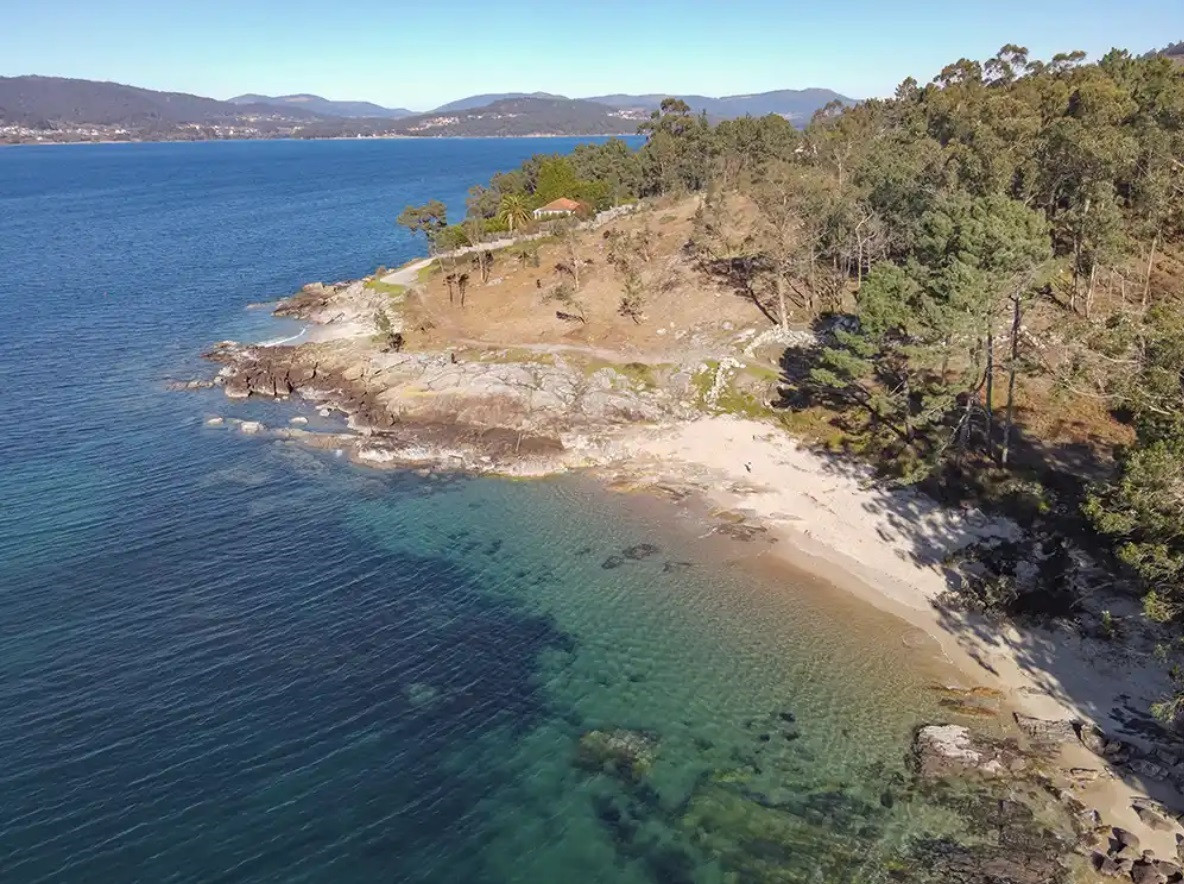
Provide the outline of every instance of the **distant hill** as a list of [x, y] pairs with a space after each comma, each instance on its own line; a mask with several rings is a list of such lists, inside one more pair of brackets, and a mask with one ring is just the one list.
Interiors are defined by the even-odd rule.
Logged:
[[[276, 107], [255, 104], [234, 105], [209, 98], [183, 93], [160, 92], [116, 83], [40, 76], [0, 77], [0, 121], [30, 125], [72, 124], [119, 125], [138, 127], [182, 123], [213, 123], [233, 121], [254, 114], [276, 115]], [[284, 118], [294, 120], [312, 120], [318, 117], [313, 112], [297, 108], [285, 110]]]
[[503, 101], [526, 98], [567, 100], [565, 96], [542, 92], [527, 93], [519, 92], [509, 92], [472, 95], [444, 104], [427, 113], [434, 114], [469, 110], [488, 106]]
[[[747, 115], [760, 116], [777, 113], [796, 123], [806, 123], [815, 112], [834, 100], [847, 104], [855, 104], [853, 100], [830, 89], [811, 88], [802, 90], [780, 90], [754, 94], [725, 96], [717, 98], [699, 95], [677, 95], [696, 112], [704, 111], [712, 118], [733, 118]], [[641, 95], [620, 94], [591, 97], [585, 100], [620, 109], [656, 110], [667, 94], [654, 93]]]
[[246, 94], [231, 98], [228, 102], [238, 105], [268, 105], [286, 108], [301, 108], [321, 115], [346, 118], [373, 118], [398, 119], [414, 115], [413, 111], [403, 108], [388, 108], [366, 101], [336, 101], [310, 94], [299, 94], [280, 96], [268, 96], [256, 94]]
[[628, 134], [636, 132], [638, 121], [625, 115], [620, 111], [602, 104], [553, 96], [528, 95], [496, 100], [483, 106], [433, 112], [399, 120], [399, 130], [404, 134], [424, 136], [521, 136], [546, 134], [567, 135]]

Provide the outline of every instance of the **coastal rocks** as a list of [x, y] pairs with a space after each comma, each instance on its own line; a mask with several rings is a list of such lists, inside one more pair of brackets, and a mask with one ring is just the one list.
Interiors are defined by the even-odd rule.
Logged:
[[996, 777], [1023, 770], [1027, 767], [1027, 760], [1011, 743], [994, 741], [980, 735], [973, 735], [967, 727], [946, 724], [921, 727], [915, 735], [912, 752], [913, 765], [919, 777], [926, 780], [968, 776]]
[[609, 730], [594, 730], [586, 732], [578, 742], [576, 764], [586, 770], [608, 773], [629, 783], [636, 783], [650, 770], [656, 756], [659, 742], [657, 736], [650, 732], [618, 728]]
[[1143, 823], [1153, 830], [1158, 831], [1170, 831], [1178, 827], [1171, 819], [1171, 814], [1164, 806], [1147, 798], [1137, 798], [1132, 801], [1132, 808]]
[[909, 851], [916, 865], [902, 881], [948, 884], [1051, 884], [1069, 881], [1069, 870], [1061, 860], [1072, 850], [1072, 840], [1067, 831], [1048, 828], [1047, 811], [1011, 796], [1023, 782], [1015, 780], [1001, 786], [1002, 792], [979, 790], [961, 798], [952, 796], [938, 801], [956, 809], [967, 825], [971, 839], [964, 843], [950, 838], [920, 838]]
[[1044, 748], [1052, 748], [1071, 741], [1077, 739], [1076, 723], [1069, 720], [1046, 720], [1015, 713], [1014, 718], [1019, 729], [1030, 738], [1034, 745]]
[[166, 383], [166, 388], [171, 391], [192, 391], [202, 389], [207, 389], [216, 386], [216, 381], [207, 379], [193, 379], [186, 381], [173, 380]]
[[239, 425], [239, 431], [245, 434], [252, 435], [260, 433], [264, 428], [263, 424], [257, 421], [242, 421]]
[[[1184, 880], [1184, 873], [1179, 864], [1157, 858], [1152, 850], [1141, 850], [1140, 838], [1128, 831], [1117, 826], [1109, 830], [1105, 850], [1094, 850], [1090, 858], [1091, 867], [1101, 876], [1119, 879], [1128, 879], [1135, 884], [1175, 884]], [[1106, 832], [1108, 827], [1102, 827], [1101, 832]]]
[[1168, 774], [1167, 770], [1158, 764], [1144, 758], [1134, 758], [1126, 764], [1133, 772], [1144, 778], [1156, 781], [1163, 781], [1167, 779]]
[[649, 543], [641, 543], [621, 550], [619, 554], [610, 555], [603, 561], [601, 567], [606, 570], [612, 570], [620, 567], [631, 561], [636, 562], [644, 560], [660, 552], [660, 547]]

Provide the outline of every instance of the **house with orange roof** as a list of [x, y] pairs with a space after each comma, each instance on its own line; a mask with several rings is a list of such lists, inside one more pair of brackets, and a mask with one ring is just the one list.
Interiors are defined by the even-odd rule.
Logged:
[[568, 216], [576, 213], [583, 208], [582, 204], [569, 198], [560, 197], [543, 206], [533, 210], [533, 216], [537, 221], [550, 218]]

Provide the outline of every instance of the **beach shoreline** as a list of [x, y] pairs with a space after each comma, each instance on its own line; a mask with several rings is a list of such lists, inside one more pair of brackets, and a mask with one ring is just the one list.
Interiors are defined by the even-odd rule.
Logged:
[[[754, 556], [803, 574], [909, 625], [899, 639], [918, 649], [929, 640], [945, 665], [942, 688], [969, 694], [986, 691], [1000, 698], [996, 722], [1011, 730], [1017, 717], [1096, 727], [1105, 734], [1130, 733], [1121, 709], [1148, 705], [1171, 687], [1161, 668], [1151, 656], [1138, 661], [1063, 628], [1015, 624], [950, 610], [941, 599], [947, 585], [941, 559], [972, 541], [1017, 536], [1018, 526], [973, 509], [953, 510], [911, 489], [888, 489], [877, 483], [871, 469], [842, 458], [822, 455], [763, 422], [718, 416], [660, 430], [638, 427], [632, 439], [619, 443], [634, 449], [627, 466], [595, 470], [613, 488], [638, 491], [688, 487], [716, 517], [743, 518], [742, 524], [766, 530], [771, 543], [761, 545]], [[1180, 792], [1169, 783], [1113, 770], [1076, 739], [1059, 746], [1053, 767], [1067, 776], [1052, 779], [1108, 823], [1136, 833], [1144, 846], [1163, 856], [1175, 856], [1177, 832], [1148, 826], [1133, 806], [1142, 798], [1171, 805], [1180, 800]], [[1057, 643], [1058, 653], [1042, 668], [1025, 649], [1034, 642]], [[967, 721], [954, 713], [950, 721]]]
[[[386, 311], [392, 331], [430, 329], [433, 313], [425, 306], [424, 257], [373, 279], [310, 285], [280, 304], [275, 315], [310, 323], [296, 345], [220, 343], [206, 356], [222, 366], [213, 382], [231, 399], [300, 397], [326, 418], [344, 414], [344, 428], [264, 427], [258, 422], [212, 416], [208, 425], [333, 451], [361, 466], [521, 478], [572, 474], [589, 476], [613, 491], [652, 492], [682, 504], [699, 500], [713, 534], [738, 540], [772, 541], [744, 544], [741, 556], [762, 566], [792, 568], [903, 623], [900, 640], [915, 649], [930, 644], [944, 667], [938, 689], [950, 693], [948, 724], [997, 731], [1027, 746], [1032, 728], [1060, 733], [1054, 758], [1041, 760], [1041, 774], [1067, 805], [1104, 822], [1133, 832], [1160, 856], [1175, 856], [1178, 825], [1156, 828], [1142, 820], [1135, 802], [1148, 799], [1160, 807], [1184, 807], [1184, 757], [1160, 756], [1147, 711], [1171, 686], [1147, 642], [1107, 643], [1075, 619], [1022, 626], [964, 611], [947, 593], [960, 579], [948, 561], [974, 543], [1021, 540], [1020, 525], [969, 507], [950, 508], [915, 490], [885, 484], [870, 465], [808, 446], [771, 418], [725, 413], [717, 398], [760, 345], [780, 350], [817, 343], [810, 333], [738, 328], [713, 316], [705, 321], [726, 334], [713, 340], [669, 326], [659, 330], [667, 349], [660, 359], [636, 346], [608, 348], [596, 341], [475, 340], [454, 332], [429, 336], [415, 349], [386, 346], [373, 317]], [[1093, 732], [1118, 746], [1121, 763], [1084, 744]], [[1116, 595], [1109, 605], [1135, 604]]]

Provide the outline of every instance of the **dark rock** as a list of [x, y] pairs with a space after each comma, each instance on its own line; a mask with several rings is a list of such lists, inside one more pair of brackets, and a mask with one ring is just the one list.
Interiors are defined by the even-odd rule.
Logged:
[[1153, 864], [1159, 873], [1165, 877], [1170, 879], [1174, 876], [1180, 875], [1184, 873], [1180, 865], [1164, 860], [1155, 860]]
[[617, 555], [611, 555], [603, 561], [601, 567], [604, 569], [614, 569], [619, 567], [625, 563], [625, 559]]
[[1159, 765], [1146, 759], [1140, 758], [1135, 758], [1128, 762], [1128, 767], [1137, 774], [1151, 780], [1162, 781], [1167, 778], [1167, 771]]
[[1174, 828], [1173, 824], [1158, 812], [1150, 807], [1142, 805], [1136, 804], [1134, 809], [1140, 820], [1150, 828], [1156, 831], [1169, 831]]
[[1134, 863], [1130, 872], [1130, 877], [1133, 884], [1165, 884], [1167, 877], [1161, 874], [1152, 862], [1138, 861]]
[[1108, 877], [1117, 877], [1124, 873], [1118, 861], [1099, 852], [1094, 852], [1091, 858], [1091, 864], [1094, 870], [1101, 875]]
[[1111, 852], [1114, 853], [1125, 847], [1137, 852], [1141, 846], [1140, 839], [1133, 833], [1119, 827], [1114, 827], [1111, 832], [1112, 846]]
[[680, 561], [666, 561], [663, 565], [663, 573], [677, 573], [693, 567], [692, 562]]
[[643, 543], [622, 550], [622, 554], [625, 558], [636, 561], [647, 558], [659, 552], [659, 548], [653, 544]]

